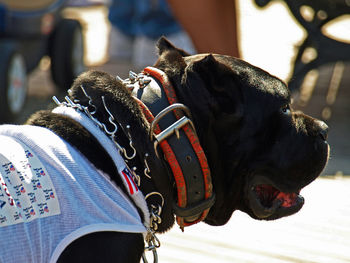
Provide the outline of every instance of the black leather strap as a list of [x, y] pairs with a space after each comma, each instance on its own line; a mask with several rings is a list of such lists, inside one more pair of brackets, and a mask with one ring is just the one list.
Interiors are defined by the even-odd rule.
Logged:
[[[203, 180], [202, 171], [199, 161], [196, 154], [193, 149], [191, 144], [183, 130], [180, 130], [180, 138], [178, 138], [174, 135], [170, 136], [167, 140], [174, 153], [182, 171], [186, 185], [187, 195], [187, 204], [185, 208], [181, 208], [176, 204], [174, 204], [174, 211], [176, 215], [192, 221], [194, 216], [199, 216], [203, 211], [211, 206], [213, 202], [212, 199], [205, 200], [205, 185]], [[140, 88], [137, 84], [133, 90], [133, 95], [143, 102], [147, 106], [155, 117], [160, 111], [169, 106], [169, 103], [164, 91], [161, 87], [161, 85], [157, 80], [152, 78], [152, 82], [144, 88]], [[159, 125], [162, 131], [167, 128], [177, 120], [173, 113], [168, 114], [159, 121]]]

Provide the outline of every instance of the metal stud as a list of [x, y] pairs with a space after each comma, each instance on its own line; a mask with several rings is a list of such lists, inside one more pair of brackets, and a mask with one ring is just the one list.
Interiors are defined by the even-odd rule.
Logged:
[[119, 82], [124, 82], [124, 81], [121, 77], [117, 76], [116, 75], [116, 80], [121, 81]]
[[139, 77], [139, 83], [138, 81], [140, 88], [145, 88], [151, 81], [151, 79], [145, 77], [141, 77], [140, 79]]
[[60, 102], [56, 96], [54, 96], [52, 97], [53, 101], [57, 104], [56, 105], [60, 106], [64, 104]]
[[137, 73], [133, 72], [134, 71], [129, 71], [129, 79], [132, 83], [133, 82], [137, 79], [138, 76]]

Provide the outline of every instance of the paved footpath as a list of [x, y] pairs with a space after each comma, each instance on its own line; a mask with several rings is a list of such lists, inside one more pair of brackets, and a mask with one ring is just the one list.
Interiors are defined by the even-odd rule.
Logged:
[[158, 235], [162, 246], [158, 249], [160, 262], [177, 262], [190, 263], [197, 262], [210, 263], [214, 262], [219, 263], [229, 262], [242, 263], [283, 263], [287, 262], [304, 263], [341, 263], [350, 262], [350, 178], [338, 177], [327, 178], [323, 177], [315, 181], [301, 192], [305, 199], [305, 205], [299, 213], [279, 220], [266, 222], [254, 220], [242, 212], [235, 212], [228, 224], [222, 227], [213, 227], [202, 223], [185, 229], [184, 233], [176, 226], [168, 234]]

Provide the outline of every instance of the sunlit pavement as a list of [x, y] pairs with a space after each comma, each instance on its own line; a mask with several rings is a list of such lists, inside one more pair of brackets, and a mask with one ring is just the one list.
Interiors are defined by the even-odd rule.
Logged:
[[280, 263], [284, 262], [331, 263], [350, 262], [350, 224], [349, 220], [350, 214], [350, 179], [346, 178], [330, 179], [323, 178], [317, 180], [301, 192], [305, 199], [305, 205], [298, 214], [278, 220], [269, 222], [257, 221], [240, 212], [235, 212], [227, 225], [220, 227], [214, 227], [208, 226], [203, 223], [185, 229], [184, 234], [176, 226], [170, 233], [158, 236], [162, 244], [159, 250], [160, 262], [225, 262]]
[[[185, 229], [184, 234], [176, 227], [165, 235], [158, 235], [162, 245], [158, 251], [160, 262], [297, 262], [331, 263], [350, 261], [350, 178], [342, 175], [350, 175], [350, 125], [349, 121], [350, 111], [350, 65], [331, 65], [320, 68], [315, 88], [307, 91], [303, 101], [296, 100], [294, 107], [299, 108], [311, 115], [324, 118], [330, 127], [329, 142], [332, 148], [329, 164], [323, 175], [333, 175], [329, 177], [323, 176], [301, 192], [305, 199], [305, 205], [299, 213], [290, 217], [272, 222], [262, 222], [253, 220], [241, 212], [235, 212], [229, 223], [222, 227], [211, 227], [202, 223]], [[293, 21], [286, 8], [278, 2], [263, 10], [254, 8], [252, 1], [240, 0], [240, 41], [243, 58], [249, 62], [260, 67], [287, 81], [295, 51], [295, 46], [306, 36], [302, 29]], [[67, 16], [79, 16], [84, 23], [88, 48], [87, 62], [95, 68], [126, 77], [129, 70], [134, 68], [130, 63], [123, 61], [115, 61], [97, 66], [106, 59], [107, 33], [109, 29], [105, 20], [105, 9], [84, 8], [79, 10], [67, 10]], [[39, 68], [31, 74], [29, 88], [29, 101], [25, 113], [19, 121], [23, 121], [31, 112], [46, 107], [51, 96], [58, 93], [53, 85], [49, 75], [49, 62], [44, 60]], [[335, 94], [331, 94], [329, 85], [334, 79], [333, 71], [342, 73]], [[344, 27], [338, 28], [338, 33], [350, 35], [349, 23]]]

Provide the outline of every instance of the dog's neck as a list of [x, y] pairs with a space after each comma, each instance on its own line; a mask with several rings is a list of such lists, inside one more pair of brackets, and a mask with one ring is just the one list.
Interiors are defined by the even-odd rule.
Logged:
[[131, 73], [128, 80], [121, 80], [124, 84], [131, 89], [133, 94], [151, 125], [150, 130], [150, 141], [154, 141], [154, 148], [159, 157], [158, 151], [162, 151], [168, 164], [170, 167], [177, 186], [177, 204], [173, 205], [175, 214], [177, 215], [177, 221], [181, 228], [191, 225], [204, 220], [215, 199], [212, 188], [210, 172], [205, 154], [201, 147], [193, 124], [191, 120], [191, 114], [189, 109], [184, 105], [178, 103], [175, 91], [165, 73], [157, 68], [148, 67], [140, 74]]
[[[137, 169], [141, 182], [140, 187], [149, 199], [147, 201], [151, 211], [155, 210], [156, 215], [160, 216], [160, 211], [165, 218], [164, 222], [171, 222], [170, 216], [174, 211], [178, 218], [178, 224], [182, 227], [202, 221], [205, 217], [214, 201], [209, 169], [204, 153], [199, 144], [187, 107], [176, 103], [176, 95], [163, 71], [152, 68], [146, 68], [143, 74], [131, 74], [129, 79], [125, 80], [119, 79], [119, 84], [114, 85], [120, 85], [119, 89], [127, 87], [133, 90], [134, 98], [143, 108], [145, 117], [150, 123], [148, 139], [143, 137], [147, 134], [135, 134], [135, 129], [140, 131], [144, 129], [136, 123], [131, 123], [132, 129], [128, 128], [130, 120], [128, 116], [132, 116], [136, 113], [125, 112], [125, 106], [120, 105], [119, 96], [110, 96], [109, 90], [101, 91], [89, 88], [87, 92], [84, 87], [87, 83], [82, 83], [71, 92], [70, 97], [66, 97], [65, 105], [84, 113], [114, 141], [117, 147], [127, 161], [130, 167]], [[176, 183], [177, 203], [173, 202], [164, 189], [172, 185], [171, 181]], [[164, 185], [164, 175], [168, 172], [166, 166], [170, 167], [170, 184]], [[156, 160], [162, 160], [166, 164], [162, 171], [157, 164]], [[133, 146], [131, 138], [135, 140], [135, 145], [138, 150], [136, 158]], [[171, 226], [162, 223], [162, 231]], [[154, 149], [145, 149], [145, 145], [154, 146]], [[144, 138], [140, 145], [140, 139]], [[163, 197], [166, 196], [166, 204]], [[181, 114], [184, 109], [185, 114]], [[163, 96], [169, 94], [172, 96]], [[118, 142], [114, 139], [118, 138]]]

